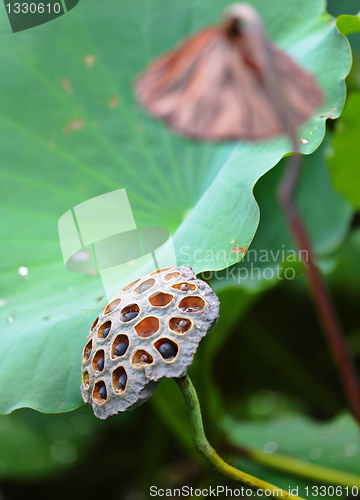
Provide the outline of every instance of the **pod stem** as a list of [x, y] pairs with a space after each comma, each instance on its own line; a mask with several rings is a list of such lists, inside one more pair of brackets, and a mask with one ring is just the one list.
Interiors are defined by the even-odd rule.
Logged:
[[[216, 452], [207, 440], [204, 431], [199, 400], [195, 389], [188, 375], [184, 377], [174, 379], [178, 384], [186, 402], [190, 421], [192, 439], [197, 450], [210, 464], [216, 470], [223, 475], [254, 490], [270, 490], [272, 498], [295, 498], [302, 500], [301, 497], [295, 496], [273, 485], [245, 473], [227, 464]], [[342, 471], [308, 463], [291, 457], [274, 453], [270, 455], [259, 450], [241, 446], [228, 445], [231, 450], [242, 455], [248, 459], [293, 476], [305, 478], [320, 484], [327, 484], [346, 487], [360, 487], [360, 476]]]
[[253, 490], [269, 490], [271, 493], [270, 498], [278, 499], [279, 496], [286, 499], [296, 498], [302, 500], [301, 497], [295, 496], [284, 490], [271, 484], [245, 473], [226, 463], [217, 453], [207, 440], [204, 431], [200, 405], [196, 391], [188, 375], [180, 378], [174, 378], [180, 388], [186, 403], [190, 420], [191, 434], [194, 444], [199, 453], [206, 459], [215, 470], [224, 476]]
[[306, 259], [301, 259], [307, 276], [313, 301], [331, 353], [340, 377], [349, 407], [360, 426], [360, 384], [355, 365], [350, 353], [346, 340], [336, 309], [324, 278], [316, 263], [311, 243], [301, 216], [294, 202], [294, 194], [300, 173], [302, 155], [297, 152], [297, 140], [294, 132], [291, 136], [293, 148], [295, 152], [290, 158], [287, 169], [279, 187], [278, 197], [294, 239], [301, 251], [305, 251]]
[[360, 476], [343, 471], [309, 463], [289, 456], [275, 453], [269, 454], [259, 450], [230, 444], [229, 449], [238, 454], [242, 455], [248, 459], [266, 466], [273, 469], [278, 470], [290, 475], [300, 477], [314, 481], [319, 484], [326, 484], [344, 487], [356, 487], [360, 488]]

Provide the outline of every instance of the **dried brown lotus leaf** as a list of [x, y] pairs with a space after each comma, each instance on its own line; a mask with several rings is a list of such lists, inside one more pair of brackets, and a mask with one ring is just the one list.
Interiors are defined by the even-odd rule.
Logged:
[[[92, 404], [95, 415], [101, 419], [105, 419], [119, 412], [132, 409], [146, 401], [155, 391], [160, 380], [164, 377], [179, 377], [185, 374], [188, 366], [192, 363], [194, 354], [201, 339], [216, 322], [219, 314], [219, 300], [208, 284], [197, 278], [189, 266], [181, 266], [169, 268], [144, 276], [123, 288], [112, 300], [110, 304], [120, 299], [119, 305], [111, 311], [108, 306], [103, 309], [95, 326], [88, 337], [82, 358], [83, 381], [81, 391], [85, 403]], [[104, 369], [100, 371], [94, 368], [93, 358], [100, 349], [105, 355]], [[124, 355], [114, 356], [115, 348], [120, 339], [128, 339], [129, 345]], [[167, 358], [162, 356], [160, 346], [164, 343], [171, 343], [177, 355]], [[127, 376], [125, 390], [118, 387], [119, 376], [125, 372]], [[97, 333], [111, 322], [111, 328], [105, 339]], [[90, 345], [92, 350], [88, 360], [85, 348]], [[146, 282], [152, 287], [141, 287]], [[180, 286], [186, 282], [189, 286]]]

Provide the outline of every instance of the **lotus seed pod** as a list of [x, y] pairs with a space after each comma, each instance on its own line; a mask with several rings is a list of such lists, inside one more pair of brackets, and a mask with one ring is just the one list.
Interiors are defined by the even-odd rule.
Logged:
[[181, 266], [162, 269], [144, 276], [125, 286], [102, 311], [91, 327], [82, 356], [82, 380], [81, 391], [85, 403], [92, 404], [95, 415], [101, 419], [105, 419], [119, 412], [132, 409], [146, 401], [155, 391], [162, 377], [179, 377], [185, 375], [187, 368], [192, 362], [194, 354], [201, 339], [216, 322], [219, 315], [219, 300], [208, 284], [197, 278], [189, 266]]

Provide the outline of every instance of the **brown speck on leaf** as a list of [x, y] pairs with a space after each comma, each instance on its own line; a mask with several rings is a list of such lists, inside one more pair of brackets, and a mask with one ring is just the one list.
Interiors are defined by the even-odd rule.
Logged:
[[312, 135], [312, 131], [311, 132], [310, 130], [309, 135]]
[[109, 103], [109, 107], [112, 109], [114, 109], [118, 107], [119, 103], [120, 102], [118, 97], [114, 95], [110, 97]]
[[247, 251], [247, 247], [245, 244], [240, 250], [242, 254], [245, 254]]
[[232, 245], [234, 243], [234, 239], [232, 239], [231, 242]]
[[106, 296], [104, 295], [100, 296], [99, 298], [95, 299], [97, 303], [98, 302], [99, 302]]
[[57, 399], [56, 404], [59, 404], [59, 400], [58, 401]]
[[319, 117], [320, 118], [326, 118], [335, 119], [335, 116], [331, 112], [337, 110], [337, 107], [332, 107]]
[[315, 125], [314, 130], [317, 130], [318, 127], [316, 126]]
[[65, 78], [62, 78], [60, 81], [60, 83], [62, 87], [68, 95], [72, 95], [74, 92], [74, 91], [71, 84], [69, 80]]
[[234, 246], [236, 247], [232, 248], [233, 253], [236, 254], [237, 254], [241, 251], [239, 247], [238, 246]]
[[74, 131], [78, 131], [83, 129], [84, 125], [84, 119], [80, 118], [78, 119], [70, 120], [65, 127], [63, 131], [66, 135]]
[[91, 54], [89, 54], [85, 56], [84, 60], [87, 67], [88, 68], [92, 68], [94, 64], [95, 60], [95, 56]]

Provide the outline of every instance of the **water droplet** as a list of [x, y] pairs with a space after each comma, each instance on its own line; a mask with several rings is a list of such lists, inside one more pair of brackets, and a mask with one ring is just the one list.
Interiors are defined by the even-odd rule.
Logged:
[[29, 269], [27, 267], [23, 266], [18, 269], [18, 272], [21, 277], [22, 276], [27, 276], [29, 273]]
[[309, 139], [305, 138], [303, 138], [300, 140], [301, 144], [305, 144], [309, 143]]
[[309, 454], [309, 458], [313, 460], [315, 460], [319, 459], [323, 455], [323, 451], [322, 448], [318, 447], [316, 447], [311, 450], [310, 450]]
[[8, 318], [8, 322], [11, 323], [12, 323], [16, 320], [15, 319], [13, 316], [9, 316]]
[[270, 454], [275, 452], [278, 448], [279, 447], [277, 442], [273, 441], [269, 441], [266, 443], [265, 444], [263, 448], [263, 451]]
[[0, 299], [0, 307], [3, 307], [6, 303], [5, 299]]
[[353, 457], [357, 455], [359, 453], [360, 449], [358, 444], [354, 443], [352, 444], [350, 444], [346, 449], [346, 455], [349, 457]]

